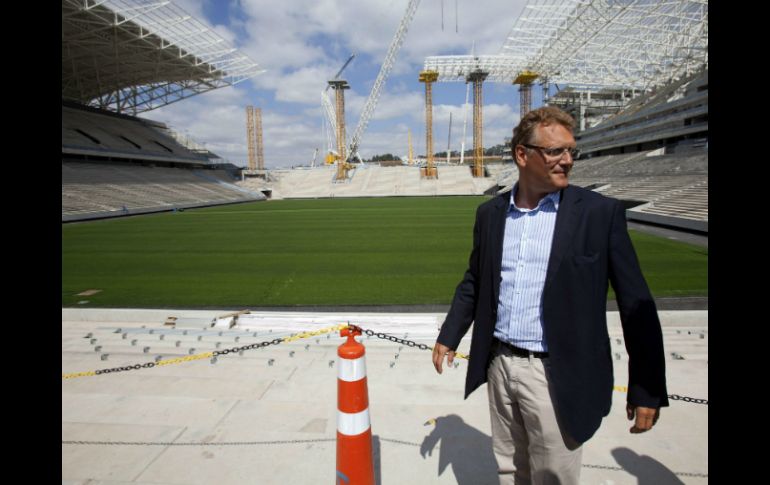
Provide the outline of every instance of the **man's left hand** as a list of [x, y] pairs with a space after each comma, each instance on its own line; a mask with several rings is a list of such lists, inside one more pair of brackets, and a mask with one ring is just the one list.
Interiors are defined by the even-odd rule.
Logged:
[[635, 424], [629, 429], [630, 433], [636, 434], [645, 432], [651, 429], [656, 423], [659, 417], [659, 408], [651, 408], [639, 406], [635, 406], [631, 404], [627, 404], [626, 410], [628, 419], [633, 420], [635, 415], [636, 419]]

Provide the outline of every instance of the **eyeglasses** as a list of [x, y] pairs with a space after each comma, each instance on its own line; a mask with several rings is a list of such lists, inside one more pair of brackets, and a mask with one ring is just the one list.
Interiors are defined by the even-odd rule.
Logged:
[[555, 161], [562, 158], [566, 152], [569, 154], [572, 160], [574, 160], [580, 155], [580, 150], [576, 148], [565, 147], [549, 148], [534, 145], [526, 144], [521, 145], [531, 149], [536, 149], [541, 150], [545, 157]]

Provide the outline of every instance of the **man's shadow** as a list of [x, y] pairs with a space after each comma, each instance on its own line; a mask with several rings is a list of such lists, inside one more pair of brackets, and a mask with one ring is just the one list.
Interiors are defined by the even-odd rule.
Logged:
[[656, 460], [646, 455], [640, 455], [628, 448], [614, 448], [611, 453], [619, 465], [624, 468], [626, 472], [636, 477], [638, 481], [638, 485], [684, 485], [684, 482], [679, 479], [675, 474], [664, 465]]
[[421, 456], [431, 455], [436, 445], [441, 441], [439, 452], [439, 467], [438, 474], [440, 477], [449, 464], [459, 485], [498, 484], [497, 465], [494, 457], [491, 437], [465, 423], [459, 416], [453, 414], [436, 418], [435, 426], [431, 433], [423, 440], [420, 449]]

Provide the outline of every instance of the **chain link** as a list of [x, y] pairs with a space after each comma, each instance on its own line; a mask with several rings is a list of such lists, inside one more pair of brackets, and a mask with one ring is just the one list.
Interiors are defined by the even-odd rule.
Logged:
[[[202, 359], [246, 351], [301, 339], [340, 330], [346, 327], [359, 331], [370, 337], [375, 337], [422, 350], [434, 350], [430, 346], [380, 332], [376, 332], [354, 325], [341, 324], [329, 328], [292, 335], [284, 338], [276, 338], [271, 341], [266, 341], [238, 347], [189, 356], [146, 363], [100, 370], [62, 375], [64, 379], [96, 375], [149, 368]], [[708, 400], [675, 395], [668, 395], [669, 399], [699, 404], [708, 405]], [[615, 391], [627, 392], [627, 386], [614, 386]], [[456, 352], [455, 356], [460, 358], [469, 359], [469, 355]]]
[[[419, 344], [413, 341], [399, 338], [395, 336], [379, 332], [377, 333], [371, 330], [365, 329], [355, 325], [350, 325], [350, 328], [357, 329], [368, 336], [374, 336], [381, 339], [388, 340], [392, 342], [423, 350], [433, 350], [433, 347], [425, 344]], [[465, 354], [457, 353], [456, 352], [455, 357], [467, 359], [470, 357]]]
[[[432, 350], [432, 348], [424, 344], [417, 344], [416, 342], [400, 338], [383, 333], [376, 333], [372, 330], [364, 329], [355, 325], [350, 325], [351, 328], [357, 329], [368, 336], [375, 336], [378, 338], [418, 348], [422, 350]], [[708, 405], [708, 400], [686, 397], [675, 395], [668, 395], [669, 398], [673, 400], [680, 400], [697, 404], [703, 404]], [[623, 386], [614, 386], [615, 391], [627, 392], [627, 387]], [[468, 359], [471, 356], [459, 353], [456, 353], [456, 357]]]
[[673, 395], [668, 395], [669, 398], [673, 400], [679, 400], [692, 403], [708, 405], [708, 400], [706, 399], [701, 399], [682, 396], [680, 396], [675, 394]]
[[63, 379], [67, 379], [126, 371], [137, 370], [143, 368], [149, 368], [209, 358], [232, 353], [239, 353], [245, 351], [296, 340], [339, 330], [348, 326], [347, 324], [342, 324], [331, 327], [315, 331], [301, 333], [282, 338], [276, 338], [271, 341], [266, 341], [238, 347], [182, 357], [151, 362], [144, 364], [139, 364], [85, 372], [65, 374], [61, 375]]

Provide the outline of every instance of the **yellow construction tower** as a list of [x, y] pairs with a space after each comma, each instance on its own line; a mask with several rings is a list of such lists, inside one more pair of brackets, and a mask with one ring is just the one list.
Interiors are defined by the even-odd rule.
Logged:
[[346, 149], [345, 114], [344, 95], [344, 90], [350, 88], [349, 84], [345, 80], [337, 79], [327, 81], [335, 92], [335, 113], [337, 125], [336, 129], [337, 147], [336, 161], [338, 169], [335, 181], [347, 180], [347, 172], [353, 167], [347, 162]]
[[519, 84], [520, 86], [519, 90], [520, 94], [520, 116], [522, 117], [531, 110], [531, 89], [533, 81], [540, 76], [536, 73], [528, 70], [524, 70], [515, 79], [512, 84]]
[[488, 75], [488, 73], [477, 69], [469, 74], [466, 78], [466, 82], [473, 82], [474, 94], [473, 124], [474, 130], [473, 140], [474, 148], [474, 165], [472, 171], [474, 177], [484, 177], [483, 160], [483, 142], [482, 138], [483, 124], [482, 108], [483, 104], [482, 95], [482, 84]]
[[438, 79], [438, 71], [421, 71], [418, 78], [419, 82], [425, 83], [425, 106], [426, 128], [426, 148], [427, 166], [420, 171], [423, 178], [437, 178], [437, 170], [434, 163], [432, 124], [432, 83]]
[[264, 171], [264, 165], [262, 131], [261, 109], [251, 106], [247, 106], [247, 134], [249, 165], [249, 171], [258, 171]]

